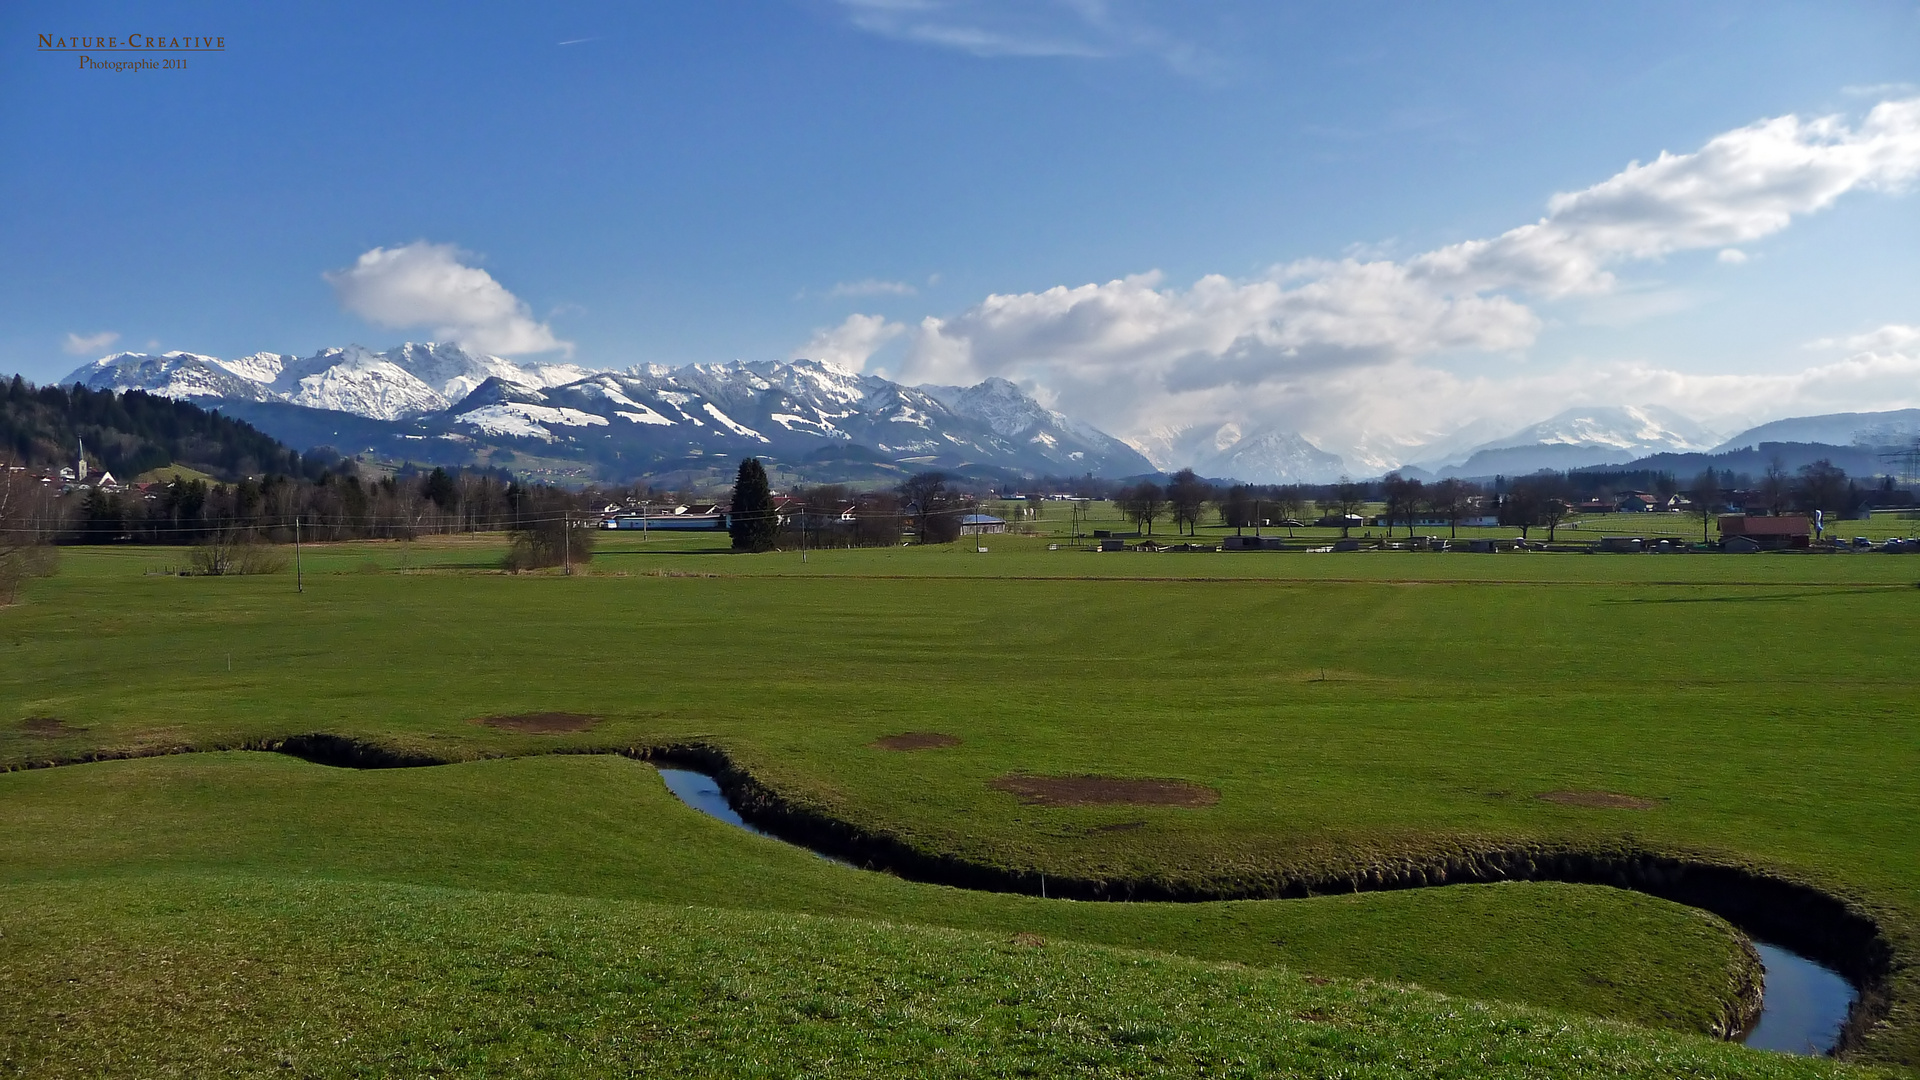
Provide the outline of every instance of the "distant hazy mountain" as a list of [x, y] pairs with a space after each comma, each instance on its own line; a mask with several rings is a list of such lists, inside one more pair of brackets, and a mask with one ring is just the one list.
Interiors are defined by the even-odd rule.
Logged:
[[918, 387], [961, 417], [981, 423], [1001, 437], [1031, 445], [1035, 451], [1070, 472], [1088, 459], [1105, 462], [1109, 475], [1128, 475], [1150, 471], [1151, 463], [1132, 446], [1085, 423], [1040, 405], [1007, 379], [991, 377], [972, 387], [960, 387], [925, 385]]
[[1756, 446], [1762, 443], [1815, 443], [1837, 445], [1891, 446], [1909, 442], [1920, 433], [1920, 408], [1884, 412], [1840, 413], [1778, 420], [1743, 431], [1714, 448], [1716, 452]]
[[[993, 379], [974, 387], [914, 388], [810, 360], [591, 371], [570, 365], [532, 365], [466, 352], [451, 344], [408, 344], [379, 354], [356, 346], [325, 350], [303, 359], [263, 352], [233, 362], [191, 353], [118, 354], [82, 367], [65, 380], [98, 388], [135, 389], [217, 405], [297, 444], [326, 439], [345, 452], [368, 447], [413, 458], [537, 459], [550, 470], [559, 462], [581, 461], [608, 478], [644, 475], [720, 455], [761, 454], [777, 460], [814, 462], [816, 476], [872, 476], [924, 468], [979, 468], [1030, 473], [1128, 475], [1151, 468], [1136, 450], [1104, 433], [1041, 406], [1008, 381]], [[833, 461], [850, 463], [836, 474]]]
[[1165, 472], [1187, 466], [1204, 476], [1233, 479], [1251, 483], [1322, 483], [1337, 479], [1348, 470], [1344, 458], [1324, 451], [1295, 432], [1271, 426], [1247, 429], [1233, 423], [1157, 429], [1138, 441], [1150, 460]]
[[1896, 462], [1884, 457], [1878, 448], [1835, 444], [1768, 441], [1730, 449], [1717, 449], [1711, 452], [1663, 453], [1600, 467], [1607, 469], [1665, 472], [1673, 475], [1685, 483], [1707, 468], [1746, 475], [1749, 483], [1762, 476], [1769, 467], [1776, 464], [1791, 473], [1818, 460], [1823, 460], [1842, 469], [1852, 477], [1868, 478], [1897, 472]]
[[1719, 437], [1694, 421], [1662, 406], [1579, 407], [1473, 448], [1460, 463], [1437, 470], [1443, 475], [1473, 476], [1527, 474], [1545, 468], [1561, 470], [1627, 462], [1647, 455], [1707, 450]]

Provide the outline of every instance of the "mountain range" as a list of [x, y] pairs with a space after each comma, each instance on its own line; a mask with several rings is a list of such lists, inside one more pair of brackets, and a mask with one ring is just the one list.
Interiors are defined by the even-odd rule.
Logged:
[[1920, 435], [1920, 408], [1868, 413], [1840, 413], [1778, 420], [1746, 430], [1715, 447], [1716, 453], [1757, 446], [1762, 443], [1814, 443], [1844, 446], [1889, 447], [1909, 444]]
[[1158, 429], [1139, 441], [1146, 455], [1164, 470], [1188, 465], [1203, 474], [1261, 483], [1324, 483], [1345, 476], [1375, 476], [1394, 468], [1417, 477], [1519, 475], [1547, 468], [1560, 470], [1623, 463], [1651, 454], [1702, 451], [1720, 440], [1719, 436], [1684, 416], [1657, 406], [1572, 408], [1548, 419], [1493, 439], [1485, 422], [1426, 443], [1375, 436], [1351, 458], [1327, 451], [1295, 432], [1271, 426], [1248, 427], [1232, 423]]
[[1484, 421], [1445, 435], [1373, 433], [1346, 458], [1280, 426], [1213, 423], [1160, 428], [1126, 441], [1044, 406], [1007, 379], [991, 378], [972, 386], [909, 386], [813, 360], [637, 367], [615, 372], [566, 364], [523, 363], [443, 343], [408, 343], [380, 353], [357, 346], [324, 349], [308, 357], [262, 352], [230, 360], [187, 352], [113, 354], [82, 367], [63, 380], [97, 389], [134, 389], [217, 407], [300, 449], [318, 446], [433, 463], [502, 465], [520, 472], [615, 480], [699, 473], [710, 478], [739, 456], [757, 453], [797, 478], [818, 481], [883, 480], [930, 467], [995, 477], [1085, 474], [1116, 478], [1189, 467], [1208, 477], [1259, 483], [1325, 483], [1346, 475], [1362, 479], [1395, 468], [1416, 477], [1486, 477], [1648, 462], [1687, 466], [1706, 455], [1768, 445], [1884, 447], [1920, 437], [1920, 409], [1774, 420], [1726, 439], [1672, 410], [1653, 405], [1580, 407], [1500, 436]]
[[1519, 475], [1547, 468], [1562, 470], [1626, 463], [1652, 454], [1702, 451], [1721, 441], [1718, 434], [1673, 411], [1656, 405], [1583, 407], [1570, 409], [1506, 435], [1471, 447], [1455, 458], [1420, 463], [1419, 468], [1441, 476]]
[[381, 353], [355, 346], [326, 349], [306, 358], [261, 352], [232, 361], [188, 352], [115, 354], [83, 366], [64, 380], [97, 389], [133, 389], [217, 406], [296, 446], [326, 445], [423, 461], [475, 461], [613, 480], [713, 470], [720, 462], [748, 454], [765, 456], [810, 480], [867, 479], [931, 468], [992, 473], [1121, 476], [1153, 471], [1150, 462], [1123, 441], [1042, 406], [1007, 380], [993, 378], [971, 387], [911, 387], [812, 360], [591, 370], [571, 365], [522, 364], [443, 343], [409, 343]]

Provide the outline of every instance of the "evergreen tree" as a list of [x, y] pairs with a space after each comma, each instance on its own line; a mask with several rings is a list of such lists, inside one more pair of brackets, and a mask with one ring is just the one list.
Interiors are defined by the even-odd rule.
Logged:
[[774, 546], [778, 525], [765, 470], [757, 458], [750, 457], [742, 460], [733, 490], [729, 521], [729, 529], [733, 549], [739, 551], [766, 551]]
[[438, 507], [444, 510], [453, 506], [457, 497], [457, 488], [452, 478], [442, 467], [436, 466], [422, 484], [422, 495]]

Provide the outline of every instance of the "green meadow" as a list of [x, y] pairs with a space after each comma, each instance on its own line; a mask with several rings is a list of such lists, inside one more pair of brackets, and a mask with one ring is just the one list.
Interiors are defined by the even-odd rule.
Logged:
[[[1851, 1067], [1763, 1054], [1706, 1039], [1750, 970], [1739, 936], [1716, 916], [1628, 891], [1544, 882], [1203, 903], [1093, 903], [960, 890], [849, 868], [715, 822], [677, 803], [637, 754], [674, 744], [711, 746], [789, 804], [915, 851], [1009, 872], [1253, 896], [1289, 880], [1336, 880], [1493, 849], [1628, 852], [1732, 866], [1812, 886], [1873, 916], [1894, 951], [1886, 1010], [1849, 1056], [1896, 1067], [1920, 1063], [1920, 743], [1914, 724], [1920, 559], [1903, 556], [1085, 552], [1045, 519], [1039, 533], [943, 547], [726, 555], [713, 537], [610, 535], [582, 574], [498, 574], [498, 537], [308, 546], [295, 577], [179, 578], [183, 551], [77, 548], [0, 618], [0, 764], [17, 767], [168, 753], [0, 774], [0, 1067], [22, 1075], [306, 1073], [619, 1073], [626, 1068], [737, 1075], [1019, 1075], [1823, 1075]], [[1218, 793], [1200, 805], [1044, 805], [994, 786], [1006, 776], [1152, 778]], [[333, 733], [453, 765], [352, 771], [239, 748], [306, 733]], [[548, 711], [598, 718], [581, 732], [523, 735], [475, 720]], [[900, 753], [873, 744], [899, 732], [942, 732], [959, 744]]]

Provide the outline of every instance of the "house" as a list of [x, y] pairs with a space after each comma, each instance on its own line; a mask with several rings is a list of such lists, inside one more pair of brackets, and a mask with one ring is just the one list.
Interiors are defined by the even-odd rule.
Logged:
[[1777, 516], [1724, 515], [1718, 518], [1719, 529], [1724, 543], [1729, 537], [1748, 537], [1763, 548], [1774, 549], [1784, 548], [1803, 549], [1809, 548], [1813, 522], [1807, 515], [1790, 514]]
[[1315, 526], [1323, 528], [1351, 528], [1364, 527], [1367, 520], [1358, 514], [1348, 514], [1346, 515], [1326, 515], [1316, 520]]
[[1757, 540], [1750, 536], [1736, 534], [1725, 538], [1720, 545], [1722, 551], [1730, 553], [1756, 553], [1763, 550], [1763, 545]]
[[611, 530], [661, 531], [725, 531], [727, 527], [727, 515], [716, 506], [694, 508], [680, 506], [621, 511], [603, 519], [602, 527]]
[[1663, 512], [1674, 508], [1674, 504], [1668, 497], [1642, 492], [1633, 492], [1621, 497], [1617, 504], [1618, 511], [1624, 513], [1651, 512]]
[[1005, 520], [987, 514], [971, 513], [960, 516], [960, 535], [969, 535], [1000, 534], [1007, 532]]

